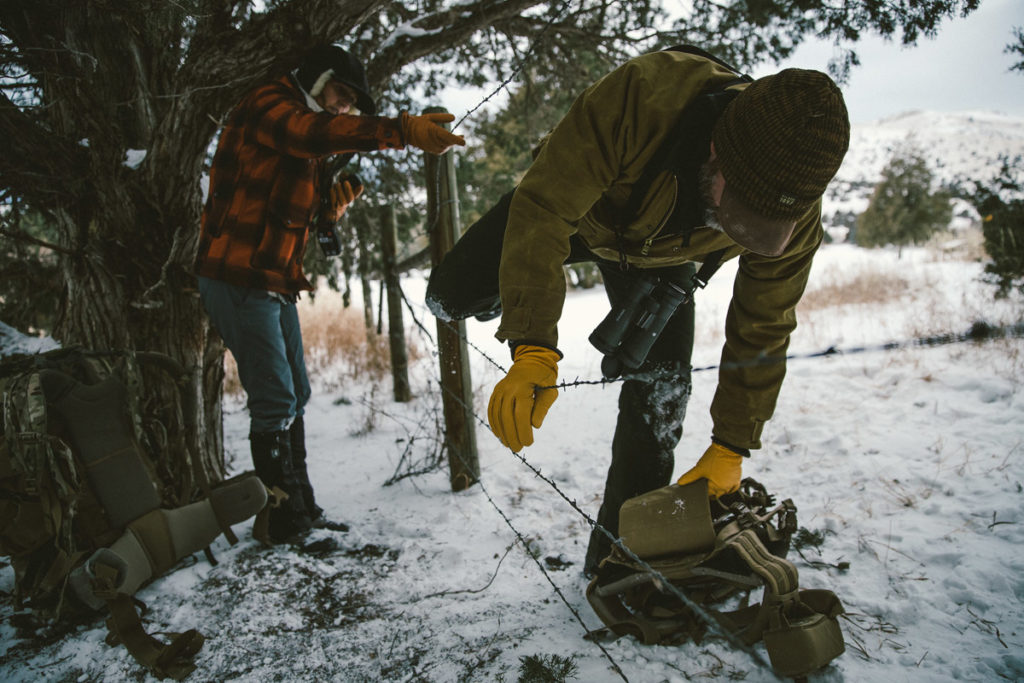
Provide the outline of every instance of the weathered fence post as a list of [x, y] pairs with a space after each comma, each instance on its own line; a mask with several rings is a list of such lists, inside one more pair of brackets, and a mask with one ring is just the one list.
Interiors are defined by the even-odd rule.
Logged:
[[389, 343], [392, 372], [394, 401], [399, 402], [407, 402], [411, 400], [411, 392], [408, 374], [408, 354], [406, 343], [402, 307], [402, 295], [399, 274], [397, 268], [397, 224], [394, 205], [390, 203], [381, 207], [381, 242], [384, 277], [387, 298]]
[[367, 342], [371, 344], [375, 343], [374, 326], [374, 311], [371, 280], [369, 274], [370, 270], [368, 248], [368, 236], [369, 228], [366, 222], [366, 215], [362, 214], [358, 221], [354, 220], [354, 227], [359, 245], [358, 266], [358, 274], [362, 292], [364, 323], [366, 331]]
[[[480, 474], [476, 440], [471, 377], [465, 337], [465, 322], [459, 321], [447, 322], [437, 319], [437, 328], [442, 399], [445, 421], [445, 443], [448, 454], [451, 487], [454, 492], [464, 490], [478, 480]], [[436, 266], [453, 246], [461, 233], [453, 153], [449, 152], [440, 156], [425, 154], [425, 167], [427, 191], [427, 217], [431, 248], [432, 265]], [[446, 112], [444, 108], [428, 108], [425, 113]]]

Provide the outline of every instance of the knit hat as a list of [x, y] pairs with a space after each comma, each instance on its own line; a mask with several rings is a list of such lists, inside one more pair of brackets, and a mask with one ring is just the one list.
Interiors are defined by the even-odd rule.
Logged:
[[336, 44], [313, 48], [304, 58], [296, 73], [300, 85], [314, 98], [321, 93], [328, 80], [334, 80], [344, 84], [353, 90], [357, 94], [356, 106], [362, 114], [375, 115], [376, 105], [370, 94], [364, 67], [351, 53]]
[[818, 70], [786, 69], [776, 74], [758, 79], [741, 92], [725, 109], [712, 132], [712, 141], [725, 185], [718, 212], [722, 228], [740, 245], [762, 254], [777, 255], [783, 251], [791, 236], [796, 223], [824, 193], [840, 166], [849, 145], [850, 125], [842, 94], [831, 78]]

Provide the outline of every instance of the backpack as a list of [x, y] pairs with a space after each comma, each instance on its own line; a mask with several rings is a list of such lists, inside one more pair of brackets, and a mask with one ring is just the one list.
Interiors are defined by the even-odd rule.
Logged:
[[[763, 641], [776, 675], [800, 678], [828, 664], [846, 650], [837, 617], [845, 611], [840, 601], [830, 590], [800, 590], [796, 566], [785, 559], [796, 524], [796, 506], [788, 499], [777, 505], [761, 484], [745, 478], [738, 492], [712, 500], [707, 495], [707, 481], [703, 479], [684, 486], [670, 485], [628, 500], [620, 507], [620, 536], [626, 552], [616, 544], [585, 591], [588, 601], [609, 630], [617, 636], [631, 635], [646, 644], [676, 644], [690, 640], [699, 642], [709, 627], [746, 648]], [[748, 605], [750, 591], [763, 586], [762, 603]], [[737, 610], [723, 611], [718, 606], [743, 594]]]
[[180, 425], [169, 429], [145, 413], [139, 363], [153, 363], [177, 381], [186, 376], [182, 367], [165, 355], [128, 352], [94, 352], [74, 347], [0, 362], [0, 388], [3, 398], [3, 420], [0, 435], [0, 555], [9, 557], [15, 573], [15, 602], [52, 621], [108, 608], [108, 644], [123, 643], [136, 660], [160, 677], [185, 678], [194, 668], [193, 659], [205, 640], [194, 628], [164, 643], [146, 633], [136, 610], [135, 592], [194, 552], [207, 548], [223, 532], [231, 543], [238, 541], [229, 527], [265, 510], [269, 494], [261, 481], [250, 472], [210, 487], [201, 469], [190, 462], [191, 472], [205, 495], [196, 502], [161, 483], [156, 467], [165, 466], [172, 450], [183, 446]]

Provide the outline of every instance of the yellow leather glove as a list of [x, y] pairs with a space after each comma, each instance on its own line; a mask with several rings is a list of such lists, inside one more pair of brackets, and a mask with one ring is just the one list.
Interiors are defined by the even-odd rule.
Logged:
[[330, 220], [335, 223], [339, 221], [346, 211], [348, 206], [358, 197], [362, 194], [364, 187], [360, 184], [354, 189], [348, 179], [335, 183], [331, 189], [331, 205]]
[[681, 476], [677, 482], [680, 485], [688, 484], [705, 477], [708, 481], [708, 489], [710, 498], [716, 498], [739, 489], [742, 476], [742, 466], [743, 456], [717, 443], [713, 442], [698, 461], [695, 466]]
[[537, 387], [552, 387], [557, 380], [557, 362], [560, 357], [556, 351], [542, 347], [521, 344], [515, 350], [513, 357], [514, 361], [505, 378], [497, 383], [490, 398], [488, 416], [492, 431], [503, 444], [516, 452], [533, 443], [533, 428], [540, 427], [549, 409], [557, 397], [557, 389], [537, 389]]
[[404, 143], [418, 148], [426, 152], [439, 155], [444, 153], [456, 145], [465, 146], [465, 139], [461, 136], [453, 134], [440, 125], [454, 120], [454, 115], [447, 113], [430, 113], [418, 116], [402, 111], [400, 117], [400, 122]]

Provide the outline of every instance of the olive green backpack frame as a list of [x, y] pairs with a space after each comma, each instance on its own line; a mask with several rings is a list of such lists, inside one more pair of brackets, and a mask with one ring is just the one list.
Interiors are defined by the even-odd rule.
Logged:
[[[213, 562], [208, 546], [222, 532], [231, 543], [238, 542], [230, 527], [265, 510], [273, 494], [250, 472], [212, 486], [184, 444], [182, 421], [168, 426], [155, 418], [142, 384], [140, 364], [153, 365], [181, 391], [185, 385], [186, 371], [172, 359], [161, 354], [128, 352], [102, 353], [76, 347], [4, 360], [0, 365], [3, 417], [0, 439], [0, 555], [9, 557], [15, 576], [15, 604], [49, 621], [109, 610], [107, 643], [124, 645], [136, 660], [160, 678], [184, 679], [195, 668], [194, 659], [205, 639], [195, 629], [171, 636], [166, 644], [145, 632], [134, 592], [174, 567], [181, 559], [203, 549]], [[156, 472], [169, 473], [172, 463], [185, 467], [186, 481], [170, 486]], [[253, 530], [257, 536], [266, 518], [261, 513]]]
[[[795, 505], [788, 499], [777, 504], [759, 483], [745, 478], [739, 491], [719, 499], [709, 499], [704, 478], [686, 486], [670, 485], [628, 500], [621, 506], [619, 533], [628, 553], [616, 544], [587, 588], [587, 600], [609, 630], [617, 636], [632, 636], [646, 644], [673, 644], [701, 640], [709, 628], [745, 649], [763, 641], [773, 670], [780, 676], [801, 678], [829, 664], [846, 650], [838, 619], [844, 607], [832, 591], [799, 589], [797, 568], [785, 558], [797, 526]], [[748, 604], [750, 592], [763, 586], [763, 598], [760, 604]], [[723, 611], [719, 606], [742, 595], [737, 610]]]

